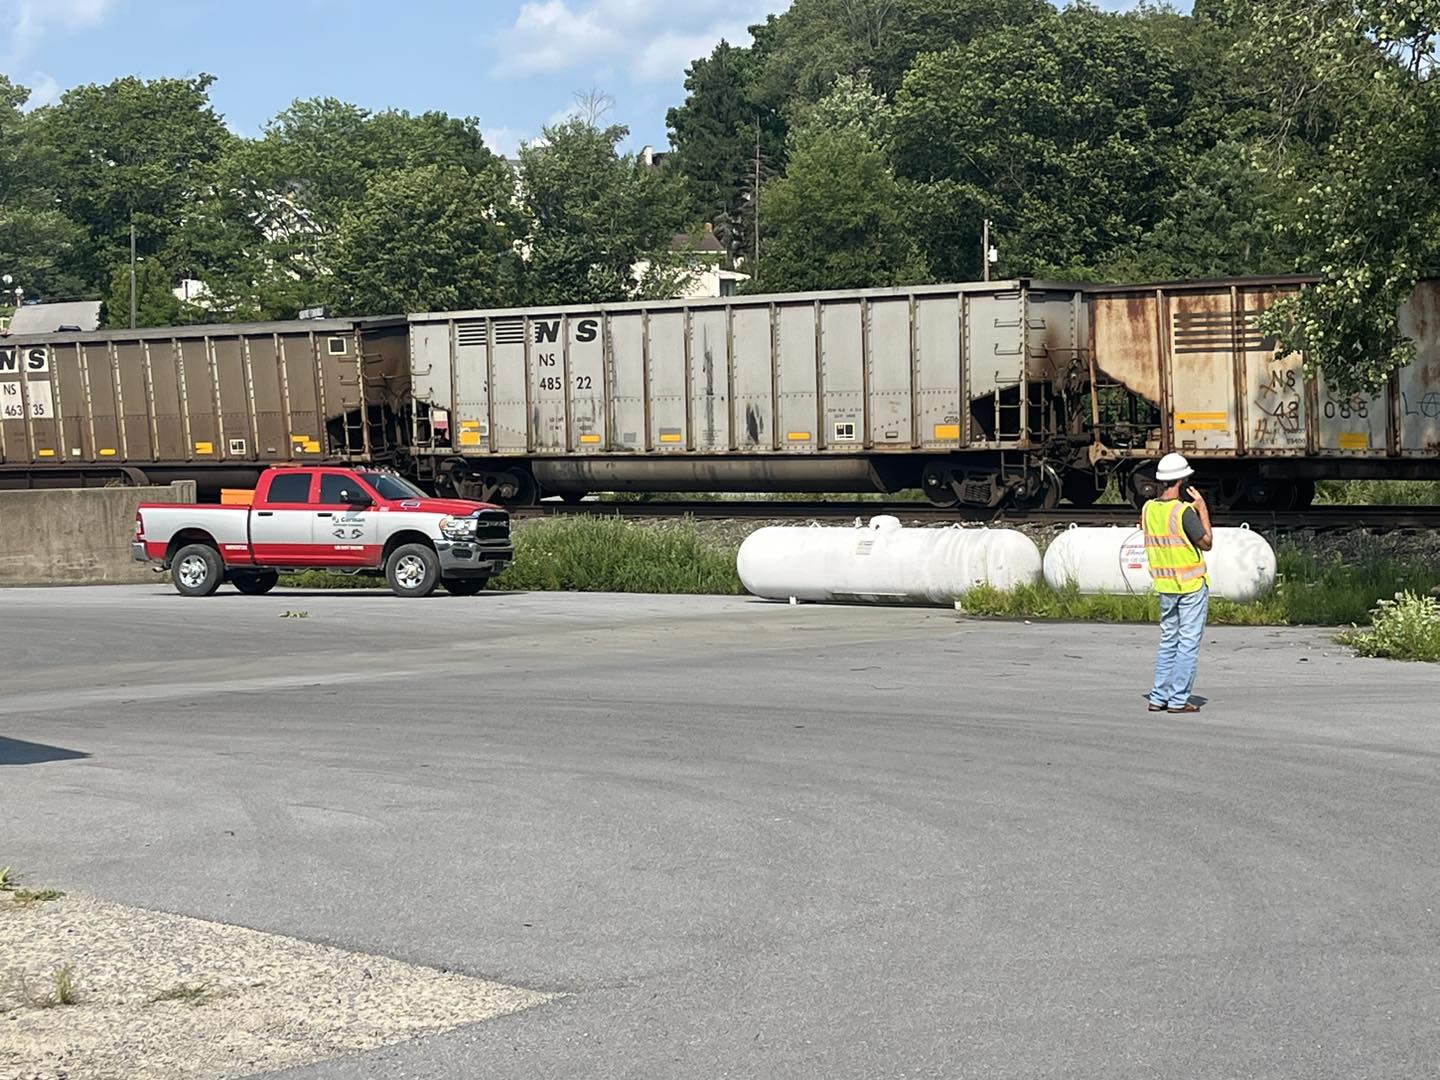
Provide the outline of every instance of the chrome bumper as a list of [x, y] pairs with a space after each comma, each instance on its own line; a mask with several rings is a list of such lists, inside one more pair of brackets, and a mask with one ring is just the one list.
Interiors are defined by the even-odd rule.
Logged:
[[447, 541], [441, 540], [434, 543], [440, 563], [442, 577], [491, 577], [503, 571], [513, 559], [514, 552], [512, 547], [483, 546], [469, 541]]

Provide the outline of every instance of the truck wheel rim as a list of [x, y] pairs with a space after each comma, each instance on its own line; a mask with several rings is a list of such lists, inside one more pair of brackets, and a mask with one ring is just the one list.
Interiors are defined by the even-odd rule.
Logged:
[[419, 587], [425, 578], [426, 568], [423, 560], [416, 555], [402, 557], [399, 561], [396, 568], [396, 577], [399, 584], [406, 589], [414, 589]]
[[196, 555], [191, 555], [182, 560], [177, 571], [181, 583], [187, 587], [194, 588], [203, 584], [208, 574], [208, 565], [203, 557]]

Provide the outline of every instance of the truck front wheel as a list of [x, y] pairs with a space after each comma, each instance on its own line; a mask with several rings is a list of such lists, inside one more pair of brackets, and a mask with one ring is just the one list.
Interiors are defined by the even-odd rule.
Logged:
[[218, 551], [210, 544], [190, 544], [178, 550], [171, 562], [172, 581], [177, 591], [186, 596], [207, 596], [215, 592], [224, 577], [224, 567]]
[[424, 544], [413, 543], [400, 546], [392, 552], [386, 562], [385, 571], [388, 584], [395, 595], [405, 597], [425, 597], [433, 592], [440, 580], [440, 569], [438, 556], [432, 548]]

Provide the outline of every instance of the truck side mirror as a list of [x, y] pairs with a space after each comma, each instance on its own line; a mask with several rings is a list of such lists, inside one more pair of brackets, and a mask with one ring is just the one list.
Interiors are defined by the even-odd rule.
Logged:
[[340, 495], [342, 502], [348, 505], [358, 507], [367, 507], [373, 505], [373, 499], [367, 492], [360, 490], [341, 489]]

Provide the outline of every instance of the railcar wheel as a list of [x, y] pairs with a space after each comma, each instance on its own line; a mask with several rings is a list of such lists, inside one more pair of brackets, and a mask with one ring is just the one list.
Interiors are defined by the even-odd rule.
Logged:
[[537, 484], [527, 469], [517, 469], [496, 474], [494, 478], [495, 500], [504, 504], [514, 506], [530, 506], [537, 502], [539, 493]]
[[950, 480], [949, 469], [936, 462], [929, 462], [924, 466], [921, 476], [921, 485], [926, 498], [933, 506], [947, 508], [958, 505], [959, 499]]
[[1011, 503], [1016, 509], [1046, 511], [1055, 509], [1059, 504], [1062, 492], [1060, 480], [1051, 469], [1044, 468], [1028, 480], [1024, 488], [1015, 490], [1011, 498]]
[[178, 550], [171, 563], [172, 581], [177, 591], [183, 595], [196, 597], [212, 595], [224, 578], [224, 567], [218, 551], [209, 544], [196, 543], [188, 545]]
[[394, 550], [386, 561], [385, 571], [388, 584], [395, 595], [403, 597], [425, 597], [432, 593], [440, 581], [440, 570], [439, 559], [435, 551], [425, 544], [413, 543], [402, 545]]
[[445, 578], [441, 580], [441, 585], [450, 595], [465, 597], [477, 595], [487, 587], [489, 577], [469, 577], [467, 578]]
[[263, 595], [272, 590], [278, 582], [279, 574], [273, 571], [257, 573], [238, 573], [231, 577], [231, 582], [238, 591], [247, 595]]

